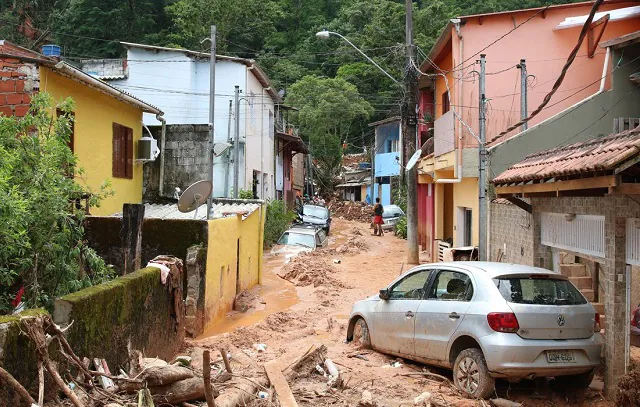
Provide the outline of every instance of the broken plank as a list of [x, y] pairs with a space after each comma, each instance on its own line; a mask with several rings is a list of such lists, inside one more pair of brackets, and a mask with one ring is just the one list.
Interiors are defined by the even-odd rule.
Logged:
[[299, 407], [285, 378], [277, 361], [272, 361], [265, 364], [264, 368], [271, 384], [275, 389], [281, 407]]

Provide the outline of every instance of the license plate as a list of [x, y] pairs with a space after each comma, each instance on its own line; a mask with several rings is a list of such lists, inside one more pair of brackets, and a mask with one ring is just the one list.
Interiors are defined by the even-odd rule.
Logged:
[[573, 351], [546, 351], [546, 355], [548, 363], [575, 363], [576, 359]]

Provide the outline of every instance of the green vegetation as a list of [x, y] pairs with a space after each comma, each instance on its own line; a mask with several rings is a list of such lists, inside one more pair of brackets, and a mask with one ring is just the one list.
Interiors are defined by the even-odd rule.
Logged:
[[264, 242], [265, 246], [269, 247], [275, 244], [284, 231], [288, 228], [296, 216], [295, 212], [288, 210], [283, 200], [273, 200], [268, 202], [264, 230]]
[[407, 238], [407, 220], [406, 216], [399, 219], [395, 226], [395, 234], [398, 238], [405, 239]]
[[[33, 98], [30, 114], [21, 119], [0, 116], [0, 214], [0, 292], [0, 314], [7, 313], [13, 308], [11, 302], [21, 287], [25, 288], [23, 300], [29, 308], [50, 307], [54, 298], [109, 279], [111, 273], [101, 258], [84, 241], [83, 218], [85, 210], [77, 205], [78, 199], [85, 194], [91, 194], [90, 205], [97, 206], [102, 198], [110, 192], [107, 183], [98, 191], [91, 191], [81, 186], [83, 171], [77, 167], [75, 158], [67, 145], [70, 135], [71, 123], [69, 118], [62, 116], [56, 120], [50, 115], [51, 107], [50, 97], [46, 94], [39, 94]], [[73, 101], [67, 100], [57, 106], [64, 111], [73, 111]], [[68, 174], [75, 174], [75, 179]]]
[[253, 191], [249, 190], [240, 189], [238, 194], [238, 198], [241, 199], [254, 199], [254, 196]]

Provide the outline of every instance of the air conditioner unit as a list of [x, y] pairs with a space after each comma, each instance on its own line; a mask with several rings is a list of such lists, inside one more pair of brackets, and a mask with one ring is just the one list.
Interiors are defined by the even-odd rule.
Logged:
[[153, 138], [148, 136], [143, 136], [138, 142], [138, 160], [145, 162], [154, 161], [158, 156], [160, 152], [157, 144], [157, 140]]

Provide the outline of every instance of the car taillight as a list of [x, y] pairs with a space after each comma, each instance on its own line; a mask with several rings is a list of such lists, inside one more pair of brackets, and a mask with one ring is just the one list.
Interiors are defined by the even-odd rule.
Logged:
[[638, 327], [636, 315], [638, 311], [638, 308], [636, 308], [632, 313], [631, 321], [631, 325], [635, 327]]
[[595, 312], [594, 333], [597, 333], [601, 331], [600, 320], [600, 314]]
[[490, 313], [486, 316], [490, 327], [496, 332], [511, 333], [516, 333], [519, 329], [519, 324], [515, 314], [513, 313]]

